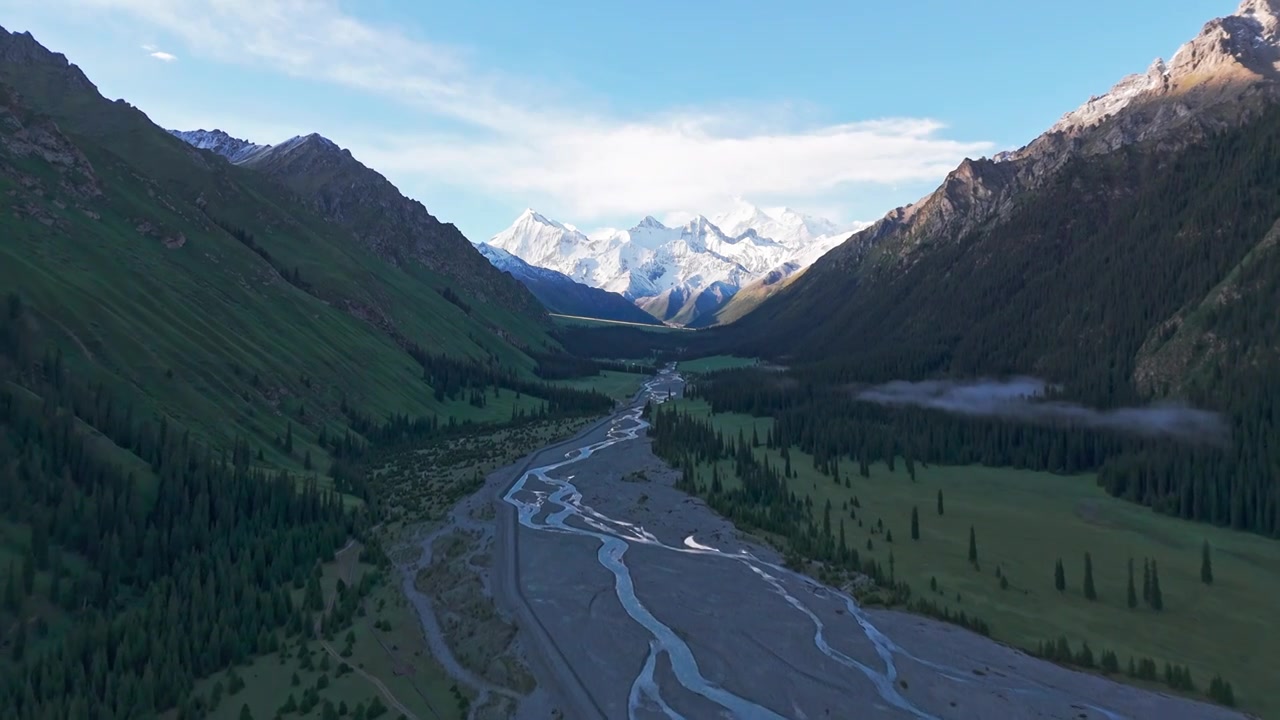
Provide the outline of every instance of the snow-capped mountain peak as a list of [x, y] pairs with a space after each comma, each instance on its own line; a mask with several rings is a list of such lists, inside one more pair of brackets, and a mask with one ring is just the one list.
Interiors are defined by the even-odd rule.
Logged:
[[667, 229], [666, 226], [651, 215], [647, 215], [632, 229]]
[[844, 232], [846, 229], [828, 220], [807, 215], [786, 207], [768, 211], [760, 208], [740, 198], [735, 198], [731, 207], [712, 220], [728, 235], [738, 238], [752, 229], [758, 235], [790, 248], [797, 249], [819, 238]]
[[568, 229], [565, 225], [550, 219], [531, 208], [526, 208], [517, 219], [516, 223], [528, 223], [544, 225], [556, 228], [564, 229]]
[[713, 219], [698, 214], [681, 226], [669, 227], [650, 215], [628, 230], [602, 229], [587, 235], [527, 208], [510, 227], [491, 238], [487, 243], [530, 264], [556, 271], [582, 283], [621, 294], [650, 310], [662, 307], [660, 319], [691, 323], [697, 313], [712, 312], [742, 286], [782, 266], [789, 272], [806, 266], [846, 238], [855, 228], [842, 228], [828, 221], [785, 208], [770, 213], [738, 199], [730, 211]]

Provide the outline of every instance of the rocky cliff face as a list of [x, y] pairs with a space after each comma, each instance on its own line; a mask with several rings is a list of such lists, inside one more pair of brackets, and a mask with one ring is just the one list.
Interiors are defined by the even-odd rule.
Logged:
[[1040, 187], [1071, 158], [1109, 153], [1128, 146], [1146, 144], [1170, 153], [1204, 138], [1209, 133], [1248, 122], [1280, 96], [1280, 0], [1245, 0], [1235, 14], [1209, 21], [1195, 38], [1183, 45], [1167, 63], [1159, 58], [1144, 73], [1126, 76], [1103, 95], [1091, 98], [1025, 147], [987, 159], [966, 159], [935, 191], [915, 204], [894, 210], [820, 261], [846, 270], [862, 261], [872, 248], [883, 246], [901, 262], [909, 262], [908, 253], [923, 241], [953, 241], [978, 228], [1007, 215], [1018, 195]]

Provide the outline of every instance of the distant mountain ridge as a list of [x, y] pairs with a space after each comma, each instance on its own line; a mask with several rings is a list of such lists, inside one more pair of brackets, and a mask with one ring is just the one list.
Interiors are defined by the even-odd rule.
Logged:
[[491, 238], [487, 244], [503, 250], [535, 266], [552, 269], [582, 283], [622, 295], [663, 321], [692, 326], [715, 324], [717, 311], [729, 303], [741, 288], [767, 275], [789, 275], [808, 266], [812, 261], [847, 237], [858, 225], [843, 229], [834, 223], [786, 209], [768, 213], [739, 199], [731, 210], [712, 220], [700, 215], [677, 227], [668, 227], [650, 215], [628, 230], [604, 229], [587, 235], [573, 226], [552, 220], [532, 209], [526, 209], [510, 227]]
[[349, 151], [317, 133], [294, 137], [275, 145], [262, 145], [233, 137], [221, 130], [180, 131], [171, 129], [167, 132], [195, 148], [212, 151], [236, 165], [255, 170], [283, 184], [329, 219], [347, 228], [360, 242], [397, 267], [415, 259], [432, 270], [453, 280], [464, 294], [500, 305], [517, 314], [540, 318], [543, 314], [541, 305], [522, 285], [500, 272], [496, 272], [454, 225], [438, 221], [421, 203], [403, 195], [388, 179], [356, 160]]
[[549, 311], [560, 314], [645, 324], [662, 324], [658, 320], [618, 294], [580, 283], [557, 271], [532, 265], [503, 250], [481, 242], [476, 247], [496, 268], [509, 273], [527, 287]]

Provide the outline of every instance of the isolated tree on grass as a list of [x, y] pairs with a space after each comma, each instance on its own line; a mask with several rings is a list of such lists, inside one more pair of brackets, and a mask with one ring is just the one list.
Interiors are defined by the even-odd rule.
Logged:
[[1207, 585], [1213, 585], [1213, 574], [1209, 543], [1206, 538], [1203, 543], [1202, 548], [1202, 556], [1201, 569], [1200, 573], [1202, 582]]
[[1151, 562], [1151, 596], [1150, 603], [1152, 608], [1158, 611], [1163, 610], [1163, 597], [1159, 582], [1157, 563], [1154, 559]]
[[1144, 603], [1150, 605], [1151, 601], [1151, 579], [1150, 560], [1144, 557], [1143, 588], [1142, 597]]
[[1064, 565], [1060, 557], [1058, 558], [1055, 564], [1054, 579], [1055, 589], [1060, 592], [1065, 592], [1066, 586]]
[[978, 561], [978, 553], [976, 543], [976, 534], [973, 526], [971, 524], [969, 536], [969, 540], [968, 559], [970, 563], [976, 564]]
[[1093, 577], [1093, 567], [1090, 553], [1086, 552], [1084, 558], [1084, 580], [1083, 589], [1085, 598], [1092, 601], [1097, 599], [1097, 595]]
[[911, 516], [911, 522], [910, 531], [912, 540], [919, 540], [919, 520], [917, 507], [913, 506]]
[[1137, 596], [1135, 584], [1134, 567], [1133, 559], [1129, 557], [1128, 566], [1127, 604], [1130, 609], [1136, 608], [1137, 604]]
[[940, 488], [937, 493], [937, 514], [941, 516], [944, 514], [944, 509], [943, 494]]

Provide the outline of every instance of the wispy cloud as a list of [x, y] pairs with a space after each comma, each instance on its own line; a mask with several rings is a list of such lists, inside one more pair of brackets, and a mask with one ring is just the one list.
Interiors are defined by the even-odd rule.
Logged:
[[[368, 164], [397, 178], [443, 181], [542, 205], [584, 221], [643, 213], [665, 214], [714, 207], [736, 195], [799, 205], [826, 203], [864, 183], [889, 185], [938, 179], [965, 157], [988, 152], [992, 143], [948, 138], [943, 123], [928, 118], [884, 118], [836, 124], [805, 124], [792, 107], [686, 109], [647, 117], [617, 117], [520, 78], [484, 71], [457, 50], [416, 40], [397, 29], [369, 24], [346, 13], [335, 0], [84, 0], [72, 4], [128, 13], [148, 29], [180, 39], [189, 55], [325, 82], [392, 99], [410, 111], [447, 121], [438, 125], [459, 130], [388, 136], [374, 128], [352, 128], [349, 137], [334, 137]], [[168, 61], [173, 56], [155, 49], [151, 56]]]
[[156, 46], [151, 44], [142, 45], [143, 50], [148, 52], [149, 56], [163, 62], [172, 62], [178, 59], [176, 56], [168, 52], [162, 51]]

